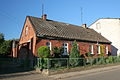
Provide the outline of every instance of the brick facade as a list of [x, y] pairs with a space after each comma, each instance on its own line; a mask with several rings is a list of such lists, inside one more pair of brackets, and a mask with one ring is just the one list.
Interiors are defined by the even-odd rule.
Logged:
[[[38, 43], [37, 41], [36, 48], [36, 54], [37, 56], [37, 51], [40, 46], [46, 46], [47, 41], [48, 42], [51, 42], [51, 46], [52, 48], [55, 47], [63, 47], [62, 43], [63, 44], [64, 43], [68, 43], [68, 52], [70, 53], [72, 45], [72, 43], [75, 41], [71, 41], [67, 40], [69, 41], [63, 40], [52, 40], [46, 39], [42, 39], [41, 41], [40, 39]], [[77, 41], [77, 42], [79, 49], [80, 54], [82, 54], [89, 53], [90, 45], [93, 45], [94, 47], [93, 52], [94, 50], [94, 56], [97, 56], [97, 47], [96, 43], [84, 42]], [[108, 46], [108, 51], [111, 52], [111, 46], [108, 44], [101, 44], [99, 45]], [[107, 56], [106, 51], [104, 48], [104, 55]]]
[[[27, 17], [22, 31], [22, 32], [19, 43], [19, 45], [27, 44], [28, 43], [32, 45], [28, 48], [32, 47], [31, 50], [32, 48], [32, 52], [35, 56], [34, 52], [35, 53], [36, 39], [37, 39], [36, 36], [35, 32], [28, 18]], [[26, 27], [28, 27], [28, 32], [26, 36], [26, 33]], [[21, 45], [19, 48], [20, 50]]]
[[[26, 18], [26, 20], [24, 24], [24, 25], [20, 38], [19, 45], [19, 51], [18, 55], [22, 54], [19, 52], [23, 52], [24, 51], [20, 51], [22, 47], [22, 46], [26, 46], [27, 45], [28, 50], [32, 52], [31, 53], [35, 56], [37, 56], [37, 51], [40, 46], [46, 46], [46, 42], [51, 42], [52, 49], [54, 47], [60, 47], [64, 46], [61, 44], [66, 43], [68, 43], [68, 52], [70, 53], [72, 45], [70, 44], [72, 44], [74, 40], [72, 41], [68, 39], [66, 40], [61, 40], [53, 39], [55, 40], [46, 39], [38, 38], [32, 24], [28, 18]], [[94, 46], [94, 50], [93, 50], [96, 57], [97, 55], [97, 48], [96, 43], [91, 42], [77, 41], [77, 43], [79, 46], [80, 54], [84, 54], [89, 52], [90, 45], [93, 45]], [[111, 45], [109, 44], [102, 44], [100, 45], [108, 46], [108, 49], [110, 53], [111, 51]], [[104, 53], [106, 52], [104, 48]], [[107, 55], [105, 54], [104, 54], [105, 56]]]

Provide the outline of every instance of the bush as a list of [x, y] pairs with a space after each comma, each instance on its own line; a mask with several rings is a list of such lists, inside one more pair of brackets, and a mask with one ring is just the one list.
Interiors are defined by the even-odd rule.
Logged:
[[38, 56], [41, 58], [46, 58], [50, 57], [50, 49], [49, 48], [45, 46], [42, 46], [38, 48]]
[[105, 47], [106, 46], [100, 45], [100, 56], [103, 57], [104, 55], [104, 51]]
[[89, 53], [84, 54], [88, 57], [92, 56], [91, 55], [90, 51]]
[[113, 62], [113, 58], [114, 57], [110, 56], [107, 58], [109, 59], [109, 63], [112, 63]]
[[77, 46], [77, 44], [75, 40], [72, 46], [72, 47], [69, 58], [69, 62], [71, 66], [76, 66], [81, 62], [79, 60], [80, 56]]
[[54, 47], [53, 49], [54, 57], [56, 58], [60, 58], [62, 54], [62, 48], [60, 47]]

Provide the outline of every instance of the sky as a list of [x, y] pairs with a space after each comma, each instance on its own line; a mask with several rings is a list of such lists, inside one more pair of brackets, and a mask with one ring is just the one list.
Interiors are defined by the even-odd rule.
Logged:
[[[44, 13], [47, 14], [47, 18], [51, 20], [67, 23], [68, 23], [81, 26], [83, 24], [87, 24], [88, 26], [97, 20], [97, 19], [102, 18], [120, 18], [120, 0], [0, 0], [0, 33], [3, 33], [5, 37], [6, 40], [13, 39], [19, 39], [23, 28], [26, 17], [26, 16], [30, 16], [39, 17], [41, 18], [42, 12], [42, 3], [44, 3]], [[82, 17], [81, 15], [82, 12]], [[82, 22], [81, 20], [82, 18]]]

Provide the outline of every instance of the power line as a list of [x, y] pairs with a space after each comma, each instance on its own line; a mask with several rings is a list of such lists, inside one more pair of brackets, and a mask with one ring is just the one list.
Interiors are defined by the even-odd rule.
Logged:
[[16, 18], [5, 11], [4, 10], [0, 10], [0, 14], [7, 17], [7, 19], [8, 19], [13, 22], [14, 22], [18, 25], [19, 25], [17, 21], [17, 18]]

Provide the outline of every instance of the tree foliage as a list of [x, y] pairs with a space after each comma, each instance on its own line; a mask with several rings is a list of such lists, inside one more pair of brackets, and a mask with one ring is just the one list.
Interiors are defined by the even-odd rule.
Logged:
[[0, 33], [0, 46], [4, 41], [4, 34], [2, 33]]
[[4, 40], [4, 34], [2, 33], [0, 33], [0, 55], [6, 55], [11, 53], [12, 45], [12, 40]]
[[74, 44], [73, 42], [72, 47], [69, 58], [69, 62], [71, 66], [77, 66], [79, 63], [80, 54], [78, 50], [78, 47], [76, 41], [74, 41]]
[[42, 46], [38, 48], [38, 56], [41, 58], [46, 58], [50, 57], [50, 49], [46, 46]]
[[12, 44], [11, 45], [12, 41], [10, 40], [5, 40], [0, 46], [0, 54], [4, 55], [12, 53], [11, 52], [12, 46], [11, 48]]

